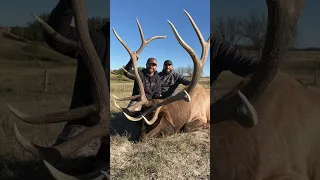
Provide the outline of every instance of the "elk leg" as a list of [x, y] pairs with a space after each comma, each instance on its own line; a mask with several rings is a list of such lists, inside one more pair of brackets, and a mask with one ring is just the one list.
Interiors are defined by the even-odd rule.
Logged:
[[206, 122], [206, 118], [202, 116], [200, 117], [195, 119], [190, 122], [186, 123], [183, 129], [184, 132], [191, 132], [198, 131], [203, 129], [207, 129], [209, 127], [208, 123], [203, 123]]

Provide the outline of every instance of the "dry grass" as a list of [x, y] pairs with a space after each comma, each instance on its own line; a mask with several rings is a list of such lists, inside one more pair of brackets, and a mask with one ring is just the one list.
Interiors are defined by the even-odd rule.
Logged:
[[129, 141], [124, 137], [116, 136], [111, 138], [111, 176], [113, 180], [134, 179], [146, 180], [153, 179], [209, 179], [210, 175], [210, 146], [209, 131], [204, 132], [198, 132], [174, 135], [164, 138], [153, 139], [145, 143], [133, 143]]
[[39, 145], [48, 146], [52, 144], [62, 129], [64, 123], [45, 125], [32, 125], [22, 122], [10, 113], [6, 105], [9, 103], [21, 111], [31, 114], [40, 114], [68, 108], [72, 91], [74, 68], [51, 69], [50, 76], [49, 90], [46, 94], [42, 91], [43, 71], [42, 67], [36, 68], [18, 68], [8, 62], [11, 65], [5, 67], [5, 71], [0, 71], [0, 81], [1, 85], [0, 90], [0, 112], [1, 116], [0, 121], [0, 138], [1, 142], [0, 151], [0, 176], [4, 178], [7, 176], [14, 177], [38, 177], [36, 174], [40, 173], [40, 176], [47, 176], [41, 162], [36, 158], [22, 148], [15, 140], [13, 132], [13, 124], [17, 124], [20, 131], [24, 136], [32, 142]]
[[[27, 53], [21, 50], [23, 47], [34, 46], [29, 44], [13, 41], [0, 37], [0, 61], [1, 65], [0, 74], [0, 139], [1, 143], [0, 148], [0, 179], [52, 179], [40, 160], [25, 150], [16, 142], [13, 132], [13, 125], [17, 124], [19, 130], [27, 139], [36, 144], [44, 146], [49, 146], [53, 143], [57, 136], [61, 131], [64, 123], [45, 125], [30, 125], [19, 120], [9, 112], [7, 105], [8, 103], [25, 113], [34, 114], [40, 114], [68, 108], [71, 99], [75, 70], [75, 65], [76, 61], [60, 55], [43, 46], [40, 47], [39, 53]], [[48, 92], [43, 92], [44, 69], [49, 69], [49, 81]], [[65, 62], [51, 61], [46, 61], [52, 57]], [[21, 57], [30, 57], [30, 59], [19, 60], [17, 54]], [[5, 47], [3, 43], [7, 43]]]

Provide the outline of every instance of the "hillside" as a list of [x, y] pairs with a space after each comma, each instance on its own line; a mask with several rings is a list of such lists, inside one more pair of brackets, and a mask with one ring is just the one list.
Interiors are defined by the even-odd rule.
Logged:
[[44, 43], [34, 42], [29, 41], [9, 33], [3, 28], [0, 32], [0, 60], [1, 64], [10, 62], [13, 63], [16, 61], [21, 61], [22, 64], [29, 63], [28, 61], [32, 61], [32, 63], [38, 62], [36, 63], [44, 62], [54, 63], [58, 66], [64, 65], [75, 65], [75, 61], [68, 57], [60, 54], [54, 51]]

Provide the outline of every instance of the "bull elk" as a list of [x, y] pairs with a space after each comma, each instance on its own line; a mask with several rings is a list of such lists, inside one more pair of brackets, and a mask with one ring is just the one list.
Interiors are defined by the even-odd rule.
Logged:
[[[32, 116], [23, 113], [9, 105], [11, 112], [20, 119], [28, 123], [34, 124], [57, 123], [71, 121], [86, 117], [99, 118], [99, 123], [84, 130], [67, 141], [51, 147], [42, 147], [31, 143], [21, 135], [16, 125], [14, 125], [14, 130], [15, 136], [20, 145], [31, 153], [44, 160], [45, 164], [52, 174], [57, 179], [77, 179], [77, 178], [63, 174], [48, 163], [53, 163], [57, 162], [62, 163], [74, 156], [75, 151], [82, 148], [89, 143], [96, 139], [104, 138], [107, 142], [110, 141], [109, 136], [110, 101], [108, 85], [108, 79], [106, 78], [104, 70], [98, 55], [92, 43], [89, 33], [85, 4], [85, 0], [72, 0], [72, 6], [75, 16], [75, 21], [79, 42], [75, 42], [65, 38], [54, 30], [42, 20], [38, 17], [34, 16], [36, 20], [40, 22], [46, 31], [58, 41], [77, 48], [82, 55], [93, 81], [93, 90], [92, 95], [94, 103], [88, 106], [65, 111], [57, 112], [44, 115]], [[100, 173], [93, 178], [97, 179], [101, 179], [103, 175]], [[80, 176], [78, 178], [90, 179], [92, 178]], [[107, 174], [104, 171], [103, 174]]]
[[[179, 132], [183, 129], [187, 131], [193, 131], [202, 127], [207, 128], [209, 127], [210, 119], [210, 91], [197, 84], [201, 74], [204, 65], [207, 59], [210, 46], [210, 37], [206, 42], [204, 39], [200, 31], [192, 18], [187, 11], [184, 10], [194, 29], [195, 30], [202, 47], [202, 53], [200, 59], [192, 48], [187, 45], [180, 36], [173, 24], [168, 19], [168, 22], [172, 29], [176, 38], [182, 47], [189, 53], [194, 65], [194, 70], [190, 84], [186, 88], [175, 95], [162, 100], [158, 99], [147, 100], [145, 96], [143, 85], [141, 78], [138, 73], [137, 63], [136, 65], [137, 56], [145, 45], [153, 39], [160, 38], [164, 38], [164, 36], [157, 36], [149, 39], [152, 39], [145, 42], [141, 27], [137, 21], [142, 41], [142, 43], [139, 49], [136, 53], [133, 53], [119, 36], [113, 28], [114, 33], [117, 38], [129, 53], [134, 65], [134, 76], [139, 86], [140, 94], [131, 97], [119, 98], [114, 95], [115, 99], [122, 101], [127, 100], [134, 100], [140, 98], [140, 101], [132, 106], [127, 108], [122, 108], [115, 103], [116, 107], [124, 111], [125, 116], [132, 121], [138, 121], [143, 119], [146, 124], [150, 126], [152, 130], [145, 128], [145, 124], [143, 124], [143, 132], [139, 140], [145, 140], [150, 138], [159, 136], [162, 133], [166, 133], [173, 128], [173, 132]], [[128, 115], [130, 113], [137, 107], [142, 105], [146, 111], [141, 111], [139, 116], [135, 117]]]
[[[220, 180], [294, 180], [315, 180], [320, 179], [320, 93], [319, 89], [312, 87], [306, 88], [298, 82], [292, 77], [278, 70], [280, 64], [289, 45], [292, 34], [297, 25], [298, 20], [306, 0], [266, 0], [268, 11], [268, 25], [263, 52], [257, 70], [250, 78], [244, 80], [239, 86], [223, 97], [212, 103], [211, 110], [212, 123], [211, 130], [211, 179]], [[228, 121], [240, 118], [253, 118], [245, 111], [241, 110], [241, 100], [235, 94], [240, 90], [249, 100], [257, 114], [259, 119], [259, 124], [253, 128], [247, 129], [243, 128], [235, 123], [235, 121]]]

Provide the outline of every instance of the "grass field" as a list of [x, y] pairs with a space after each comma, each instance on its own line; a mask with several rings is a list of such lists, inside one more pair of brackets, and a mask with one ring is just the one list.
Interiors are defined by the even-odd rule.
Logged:
[[[19, 42], [3, 38], [0, 33], [0, 161], [0, 179], [25, 179], [30, 178], [47, 179], [51, 178], [41, 161], [22, 149], [15, 139], [13, 133], [13, 124], [16, 123], [22, 134], [33, 143], [44, 146], [50, 146], [62, 129], [64, 123], [45, 125], [31, 125], [21, 122], [10, 113], [6, 105], [9, 103], [18, 109], [29, 114], [45, 113], [68, 108], [71, 98], [75, 73], [76, 61], [53, 52], [45, 45]], [[156, 139], [143, 143], [134, 143], [129, 140], [134, 138], [137, 127], [123, 118], [111, 101], [112, 121], [112, 133], [115, 134], [111, 139], [111, 173], [112, 179], [209, 179], [209, 131], [180, 134]], [[288, 55], [282, 69], [308, 85], [313, 83], [314, 59], [320, 56], [320, 52], [299, 52], [298, 54], [293, 52]], [[131, 95], [132, 81], [121, 79], [111, 75], [111, 93], [119, 97]], [[218, 80], [216, 88], [217, 92], [216, 96], [219, 96], [241, 79], [225, 71]], [[45, 69], [49, 70], [48, 92], [44, 92], [43, 87]], [[123, 137], [117, 136], [115, 131], [121, 135], [127, 131], [120, 128], [125, 126], [130, 124], [131, 137]], [[209, 88], [209, 78], [202, 78], [201, 84]], [[128, 102], [119, 103], [123, 108]]]
[[[43, 166], [41, 161], [26, 151], [16, 142], [13, 132], [13, 124], [16, 123], [19, 129], [24, 136], [32, 142], [40, 145], [47, 146], [51, 145], [62, 129], [64, 124], [36, 125], [30, 125], [20, 121], [9, 112], [7, 105], [9, 103], [22, 111], [30, 114], [45, 113], [68, 108], [72, 91], [76, 64], [74, 60], [53, 52], [48, 48], [42, 45], [38, 45], [13, 41], [0, 36], [0, 116], [0, 139], [1, 143], [0, 148], [0, 179], [10, 179], [43, 178], [50, 179], [49, 175]], [[49, 69], [49, 76], [48, 91], [44, 93], [43, 85], [45, 69]]]

